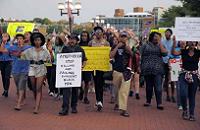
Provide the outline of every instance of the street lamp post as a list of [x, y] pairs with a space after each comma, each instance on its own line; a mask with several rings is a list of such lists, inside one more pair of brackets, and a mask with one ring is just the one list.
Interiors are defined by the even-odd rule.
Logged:
[[[73, 18], [73, 14], [76, 14], [78, 17], [80, 14], [80, 10], [82, 7], [81, 8], [81, 4], [80, 0], [76, 0], [78, 1], [74, 3], [76, 4], [73, 4], [73, 0], [68, 0], [64, 3], [58, 3], [58, 9], [60, 10], [60, 14], [61, 16], [64, 15], [68, 15], [69, 21], [69, 30], [71, 35], [72, 31]], [[67, 11], [65, 12], [64, 10], [66, 9]]]

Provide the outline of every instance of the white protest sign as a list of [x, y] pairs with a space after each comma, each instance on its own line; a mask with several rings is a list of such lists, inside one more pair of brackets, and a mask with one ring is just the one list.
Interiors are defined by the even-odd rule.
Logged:
[[56, 75], [56, 88], [65, 88], [76, 87], [80, 87], [81, 85], [81, 77], [82, 59], [82, 53], [80, 52], [76, 53], [65, 53], [57, 54], [57, 58]]
[[200, 41], [200, 18], [196, 18], [182, 17], [177, 17], [175, 22], [175, 26], [176, 40], [179, 41]]
[[181, 59], [170, 59], [169, 61], [171, 69], [170, 73], [171, 79], [171, 81], [178, 81], [179, 74], [181, 70], [181, 67], [182, 63]]

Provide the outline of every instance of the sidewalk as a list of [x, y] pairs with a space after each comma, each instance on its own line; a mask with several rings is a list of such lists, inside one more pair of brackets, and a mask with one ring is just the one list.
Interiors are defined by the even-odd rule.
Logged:
[[[61, 117], [57, 115], [61, 107], [61, 101], [57, 101], [53, 98], [48, 96], [46, 87], [43, 88], [43, 97], [41, 105], [40, 113], [37, 115], [32, 114], [33, 110], [34, 104], [32, 93], [28, 90], [26, 104], [21, 111], [18, 112], [13, 109], [16, 101], [15, 94], [16, 92], [14, 83], [12, 78], [11, 83], [9, 97], [5, 98], [0, 95], [0, 126], [0, 130], [200, 130], [200, 91], [197, 92], [196, 107], [196, 115], [197, 121], [193, 122], [182, 120], [180, 110], [177, 109], [176, 104], [164, 102], [165, 107], [164, 111], [160, 111], [156, 109], [155, 98], [153, 99], [153, 103], [151, 107], [147, 108], [142, 107], [145, 100], [144, 87], [141, 91], [141, 99], [137, 100], [133, 97], [129, 98], [129, 102], [128, 107], [130, 114], [129, 118], [119, 116], [119, 112], [115, 112], [113, 109], [114, 105], [109, 103], [110, 96], [108, 92], [104, 94], [104, 107], [102, 112], [97, 112], [94, 106], [95, 100], [95, 94], [89, 94], [89, 98], [91, 102], [88, 106], [79, 101], [78, 108], [78, 114], [71, 114], [71, 113], [67, 116]], [[4, 91], [0, 80], [0, 94]]]

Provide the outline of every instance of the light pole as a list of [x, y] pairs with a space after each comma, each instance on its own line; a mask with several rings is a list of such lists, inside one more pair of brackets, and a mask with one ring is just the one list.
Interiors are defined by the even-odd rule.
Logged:
[[[66, 2], [64, 3], [58, 3], [58, 9], [60, 10], [60, 14], [61, 16], [64, 15], [68, 15], [69, 21], [69, 30], [71, 35], [72, 31], [73, 18], [73, 14], [76, 14], [78, 17], [80, 14], [80, 10], [82, 7], [81, 8], [81, 4], [80, 0], [76, 0], [78, 1], [74, 3], [76, 4], [73, 4], [73, 0], [66, 0]], [[64, 11], [66, 8], [66, 12]]]

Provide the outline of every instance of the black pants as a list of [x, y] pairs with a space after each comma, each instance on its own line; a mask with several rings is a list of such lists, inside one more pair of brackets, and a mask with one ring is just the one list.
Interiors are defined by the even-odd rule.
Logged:
[[[47, 80], [49, 87], [49, 91], [51, 88], [51, 81], [52, 77], [51, 79], [52, 75], [51, 77], [52, 73], [52, 66], [48, 66], [46, 67], [47, 69], [47, 74], [46, 78], [47, 76]], [[51, 92], [51, 91], [50, 90], [50, 92]]]
[[62, 109], [66, 111], [70, 110], [69, 109], [70, 99], [71, 97], [71, 108], [74, 109], [77, 107], [78, 97], [78, 88], [65, 88], [61, 89], [63, 90], [63, 100]]
[[155, 95], [156, 97], [157, 105], [161, 105], [162, 103], [162, 75], [147, 75], [146, 77], [145, 75], [146, 87], [146, 101], [147, 103], [151, 103], [151, 100], [153, 92], [153, 87], [154, 89]]
[[56, 81], [56, 65], [52, 65], [51, 70], [51, 78], [50, 82], [49, 87], [50, 92], [53, 92], [58, 93], [58, 89], [55, 87]]
[[0, 61], [0, 68], [2, 77], [3, 87], [5, 91], [8, 91], [9, 90], [10, 82], [10, 78], [12, 67], [12, 61]]
[[95, 76], [94, 74], [94, 78], [95, 88], [96, 100], [97, 102], [101, 101], [103, 104], [103, 91], [104, 81], [103, 76], [104, 72], [102, 71], [98, 71], [97, 69], [96, 74]]

